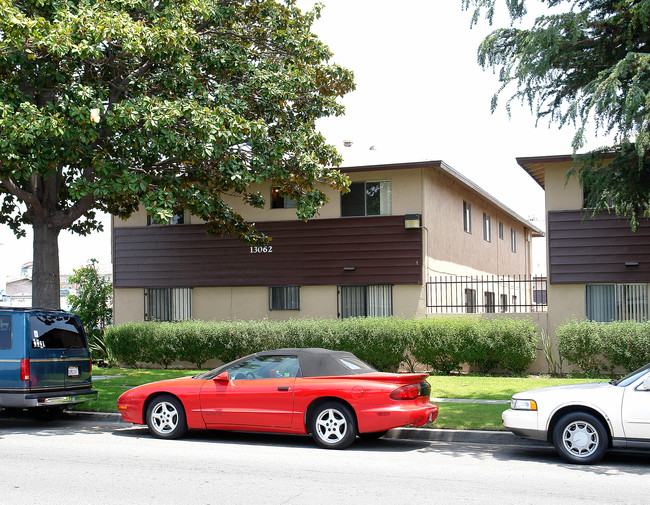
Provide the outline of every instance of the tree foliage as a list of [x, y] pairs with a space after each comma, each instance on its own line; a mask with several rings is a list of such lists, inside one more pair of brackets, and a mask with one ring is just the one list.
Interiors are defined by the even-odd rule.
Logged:
[[[484, 39], [478, 51], [478, 60], [483, 67], [497, 69], [501, 86], [493, 98], [492, 107], [496, 109], [499, 97], [504, 93], [509, 94], [506, 105], [509, 110], [512, 100], [519, 100], [530, 107], [538, 119], [546, 119], [561, 126], [577, 126], [572, 146], [576, 152], [585, 145], [585, 132], [590, 125], [599, 133], [611, 134], [612, 144], [575, 157], [574, 169], [591, 195], [590, 205], [598, 211], [612, 208], [619, 214], [629, 218], [634, 229], [640, 215], [650, 216], [650, 0], [536, 0], [550, 9], [548, 13], [537, 18], [530, 29], [521, 29], [513, 25], [495, 30]], [[465, 8], [474, 7], [473, 23], [484, 15], [492, 23], [497, 0], [462, 0]], [[526, 0], [504, 0], [512, 21], [521, 20], [526, 13]]]
[[78, 293], [67, 296], [71, 307], [71, 311], [79, 315], [88, 336], [90, 345], [95, 354], [104, 359], [108, 358], [109, 353], [106, 348], [103, 338], [105, 328], [111, 324], [113, 311], [112, 304], [113, 287], [110, 281], [101, 276], [97, 268], [97, 261], [93, 259], [86, 265], [73, 271], [73, 275], [68, 278], [70, 282], [78, 285]]
[[[252, 243], [266, 239], [232, 209], [225, 195], [239, 197], [252, 206], [264, 206], [265, 196], [254, 189], [256, 184], [269, 180], [297, 202], [297, 215], [304, 220], [314, 215], [326, 201], [324, 187], [344, 188], [347, 180], [338, 171], [326, 168], [340, 164], [340, 156], [315, 129], [316, 118], [343, 113], [337, 99], [354, 88], [351, 72], [330, 62], [331, 51], [309, 31], [320, 10], [304, 13], [297, 8], [294, 0], [76, 0], [0, 0], [0, 192], [3, 198], [0, 222], [9, 225], [20, 237], [26, 224], [34, 227], [34, 303], [47, 306], [58, 301], [58, 256], [54, 280], [51, 261], [60, 229], [86, 234], [99, 228], [96, 211], [104, 211], [126, 218], [141, 204], [158, 222], [166, 222], [182, 208], [205, 220], [211, 233], [236, 236]], [[46, 290], [52, 297], [40, 298]]]

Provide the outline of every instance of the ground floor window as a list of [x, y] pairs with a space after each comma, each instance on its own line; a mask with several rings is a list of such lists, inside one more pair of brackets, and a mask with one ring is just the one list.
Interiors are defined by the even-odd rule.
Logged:
[[269, 310], [300, 310], [300, 286], [281, 286], [279, 287], [269, 287]]
[[493, 292], [484, 292], [485, 300], [485, 311], [488, 313], [494, 313], [495, 311], [495, 293]]
[[465, 307], [467, 313], [475, 313], [477, 304], [477, 294], [475, 289], [465, 288]]
[[339, 286], [340, 318], [359, 317], [390, 317], [393, 313], [392, 285], [368, 285], [366, 286]]
[[192, 288], [147, 288], [145, 291], [145, 320], [168, 321], [191, 319], [191, 308]]
[[594, 284], [586, 285], [586, 317], [592, 321], [601, 322], [621, 321], [628, 320], [642, 322], [648, 320], [648, 284], [625, 284]]

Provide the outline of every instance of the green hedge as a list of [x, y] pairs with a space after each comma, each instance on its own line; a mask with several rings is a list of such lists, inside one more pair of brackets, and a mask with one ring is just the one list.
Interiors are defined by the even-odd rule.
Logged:
[[559, 354], [569, 362], [578, 365], [586, 374], [599, 374], [603, 371], [611, 371], [618, 367], [630, 372], [650, 362], [650, 322], [640, 323], [628, 321], [622, 322], [599, 323], [585, 320], [573, 320], [555, 328]]
[[257, 351], [286, 347], [320, 347], [350, 351], [379, 370], [396, 371], [403, 362], [411, 357], [438, 372], [447, 373], [459, 370], [465, 362], [483, 372], [494, 370], [521, 373], [535, 360], [537, 345], [536, 327], [530, 320], [505, 318], [486, 320], [471, 318], [454, 317], [423, 319], [375, 318], [326, 319], [316, 320], [208, 322], [198, 321], [129, 323], [108, 328], [105, 341], [118, 361], [132, 367], [145, 363], [168, 366], [177, 360], [191, 362], [199, 369], [212, 357], [227, 362]]

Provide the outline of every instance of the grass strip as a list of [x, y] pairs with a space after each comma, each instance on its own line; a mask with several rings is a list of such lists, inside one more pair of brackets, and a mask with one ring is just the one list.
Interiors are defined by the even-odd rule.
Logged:
[[509, 400], [515, 393], [526, 390], [550, 386], [594, 382], [599, 381], [595, 379], [576, 379], [541, 377], [504, 377], [456, 375], [450, 376], [437, 376], [427, 378], [432, 387], [431, 396], [435, 398], [455, 398], [476, 399]]
[[508, 408], [508, 405], [468, 403], [437, 402], [439, 409], [438, 417], [435, 422], [428, 426], [432, 428], [445, 429], [474, 430], [485, 430], [496, 431], [505, 430], [502, 424], [501, 413]]

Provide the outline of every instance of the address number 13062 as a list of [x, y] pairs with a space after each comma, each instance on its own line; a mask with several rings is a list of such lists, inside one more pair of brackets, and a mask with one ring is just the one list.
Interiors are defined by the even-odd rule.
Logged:
[[250, 252], [251, 254], [255, 254], [272, 253], [273, 249], [273, 246], [251, 246], [250, 248]]

